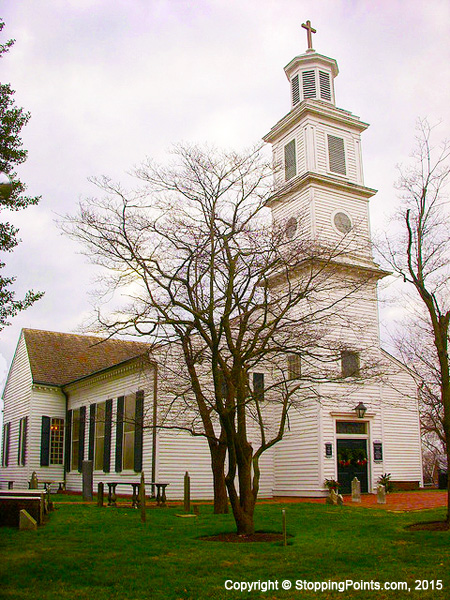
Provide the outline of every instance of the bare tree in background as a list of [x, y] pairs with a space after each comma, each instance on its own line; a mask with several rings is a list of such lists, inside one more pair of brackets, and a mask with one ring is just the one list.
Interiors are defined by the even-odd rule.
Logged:
[[[95, 182], [106, 197], [83, 202], [76, 216], [67, 217], [63, 229], [83, 244], [90, 259], [105, 268], [105, 294], [117, 299], [119, 292], [131, 298], [128, 304], [110, 312], [107, 318], [98, 307], [97, 320], [108, 334], [124, 333], [142, 336], [154, 345], [154, 356], [163, 358], [166, 388], [159, 406], [162, 417], [161, 427], [176, 428], [207, 437], [211, 458], [216, 512], [226, 511], [228, 494], [239, 534], [254, 532], [254, 510], [260, 483], [260, 457], [283, 437], [291, 407], [316, 395], [318, 382], [341, 381], [340, 353], [347, 348], [343, 336], [336, 333], [358, 328], [358, 316], [346, 319], [346, 310], [377, 276], [369, 271], [352, 271], [345, 265], [348, 253], [355, 250], [355, 237], [351, 234], [331, 245], [312, 240], [301, 220], [286, 231], [286, 223], [272, 224], [267, 202], [272, 195], [272, 168], [265, 163], [258, 149], [242, 155], [188, 147], [176, 147], [173, 164], [165, 169], [149, 161], [135, 172], [142, 186], [131, 193], [106, 178]], [[344, 379], [361, 381], [366, 367], [361, 365], [360, 377]]]
[[[450, 215], [448, 199], [444, 192], [450, 173], [450, 146], [447, 141], [435, 145], [432, 138], [434, 129], [427, 120], [418, 120], [416, 142], [411, 165], [400, 169], [400, 178], [398, 184], [402, 199], [397, 221], [400, 225], [400, 232], [386, 240], [384, 255], [393, 270], [402, 277], [414, 292], [419, 305], [414, 330], [418, 334], [404, 340], [408, 345], [404, 351], [414, 360], [423, 382], [422, 393], [423, 423], [438, 434], [445, 445], [448, 465], [450, 449], [450, 383], [448, 345], [450, 314], [450, 242], [449, 223]], [[449, 487], [447, 520], [450, 524], [450, 491]]]

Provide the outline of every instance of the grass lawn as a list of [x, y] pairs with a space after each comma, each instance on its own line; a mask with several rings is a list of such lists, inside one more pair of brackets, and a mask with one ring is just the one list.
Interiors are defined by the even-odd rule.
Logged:
[[[276, 543], [248, 543], [237, 544], [201, 541], [197, 537], [235, 530], [232, 515], [212, 515], [212, 506], [201, 506], [201, 514], [195, 518], [178, 518], [182, 508], [148, 509], [146, 524], [140, 523], [140, 512], [124, 506], [100, 509], [93, 505], [56, 503], [57, 507], [46, 525], [35, 532], [22, 532], [8, 528], [0, 528], [0, 597], [5, 599], [74, 600], [147, 599], [152, 600], [262, 598], [271, 599], [316, 598], [419, 598], [446, 599], [450, 597], [450, 532], [407, 531], [404, 526], [420, 521], [444, 519], [444, 509], [401, 514], [349, 506], [335, 507], [320, 504], [258, 505], [256, 519], [257, 529], [281, 531], [281, 509], [286, 508], [290, 544], [286, 547]], [[297, 580], [310, 582], [347, 581], [407, 582], [412, 591], [372, 591], [320, 592], [295, 590]], [[224, 589], [226, 579], [235, 582], [278, 582], [278, 590], [242, 592]], [[428, 581], [428, 591], [415, 590], [417, 580]], [[281, 588], [282, 580], [289, 580], [293, 587], [288, 591]], [[443, 590], [430, 589], [435, 583], [442, 580]]]

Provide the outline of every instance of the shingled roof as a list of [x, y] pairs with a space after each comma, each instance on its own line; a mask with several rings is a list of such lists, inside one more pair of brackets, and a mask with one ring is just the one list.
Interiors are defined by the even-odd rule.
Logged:
[[23, 329], [24, 336], [34, 383], [62, 386], [140, 356], [147, 354], [149, 350], [149, 345], [139, 342], [113, 339], [104, 339], [92, 336], [62, 333], [29, 329]]

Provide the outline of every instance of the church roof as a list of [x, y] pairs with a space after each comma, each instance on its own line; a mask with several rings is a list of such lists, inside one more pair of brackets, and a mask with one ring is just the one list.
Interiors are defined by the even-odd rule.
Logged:
[[93, 336], [63, 333], [30, 329], [24, 329], [23, 332], [30, 364], [33, 382], [51, 385], [62, 386], [148, 353], [150, 345], [140, 342], [112, 339], [105, 339]]

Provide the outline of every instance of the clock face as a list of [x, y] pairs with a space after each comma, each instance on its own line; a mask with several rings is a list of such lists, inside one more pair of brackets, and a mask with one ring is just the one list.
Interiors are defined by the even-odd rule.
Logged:
[[291, 239], [294, 237], [297, 230], [297, 220], [295, 217], [291, 217], [287, 222], [285, 231], [287, 239]]
[[334, 216], [333, 220], [335, 228], [340, 232], [345, 234], [349, 233], [352, 228], [352, 223], [349, 216], [343, 212], [337, 212]]

